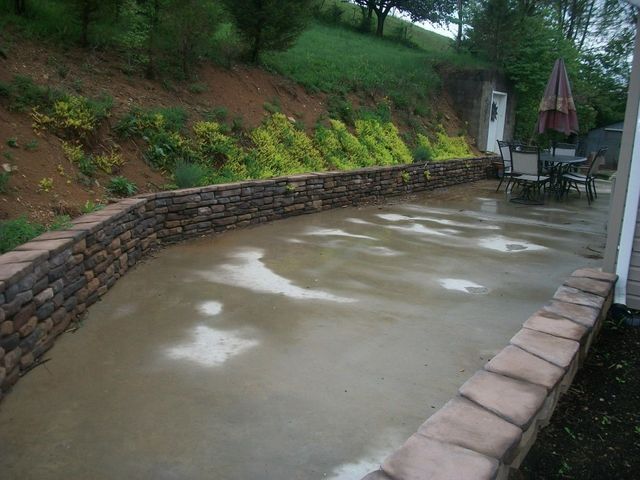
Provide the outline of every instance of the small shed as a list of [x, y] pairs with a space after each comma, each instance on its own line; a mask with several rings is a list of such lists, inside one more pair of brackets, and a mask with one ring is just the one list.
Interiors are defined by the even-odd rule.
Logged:
[[600, 148], [607, 148], [607, 152], [605, 156], [605, 161], [603, 168], [614, 170], [617, 168], [624, 125], [623, 121], [606, 126], [590, 130], [586, 136], [581, 142], [581, 151], [586, 155], [596, 151]]
[[475, 139], [477, 148], [482, 151], [498, 153], [497, 140], [512, 140], [515, 122], [515, 97], [513, 90], [503, 74], [496, 71], [486, 70], [468, 71], [470, 70], [443, 73], [444, 86], [452, 100], [454, 108], [459, 117], [468, 124], [468, 134]]

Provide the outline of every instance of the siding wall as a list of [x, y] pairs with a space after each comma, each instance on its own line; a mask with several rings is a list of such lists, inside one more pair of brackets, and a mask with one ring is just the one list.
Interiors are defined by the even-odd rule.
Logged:
[[633, 248], [629, 270], [627, 286], [627, 305], [632, 308], [636, 309], [640, 309], [640, 210], [638, 211]]

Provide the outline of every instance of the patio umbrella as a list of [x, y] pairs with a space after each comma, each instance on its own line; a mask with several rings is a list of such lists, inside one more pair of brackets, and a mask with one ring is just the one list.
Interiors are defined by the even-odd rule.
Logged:
[[541, 134], [548, 130], [555, 130], [568, 136], [572, 133], [578, 133], [578, 120], [569, 80], [563, 59], [557, 59], [545, 90], [544, 95], [540, 103], [537, 126], [536, 131]]

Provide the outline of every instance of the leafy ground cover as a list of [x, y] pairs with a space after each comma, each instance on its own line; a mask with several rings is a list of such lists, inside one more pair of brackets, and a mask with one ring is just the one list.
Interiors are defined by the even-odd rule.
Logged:
[[640, 376], [640, 327], [633, 327], [609, 317], [598, 340], [593, 346], [583, 367], [578, 373], [571, 388], [561, 399], [549, 425], [541, 431], [536, 442], [523, 463], [520, 472], [522, 479], [579, 479], [584, 480], [637, 479], [640, 471]]

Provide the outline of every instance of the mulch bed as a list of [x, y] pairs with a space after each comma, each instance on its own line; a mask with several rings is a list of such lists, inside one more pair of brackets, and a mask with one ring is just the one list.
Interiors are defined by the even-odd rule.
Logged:
[[561, 398], [550, 424], [538, 434], [538, 438], [515, 478], [526, 479], [578, 479], [583, 480], [640, 479], [640, 327], [634, 327], [610, 315], [582, 368], [578, 373], [570, 390]]

